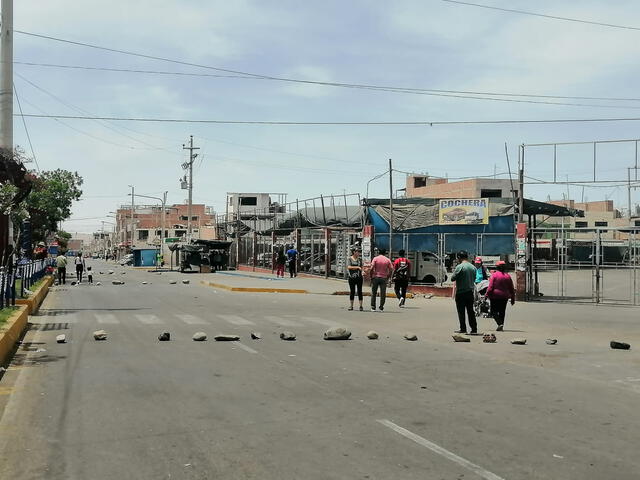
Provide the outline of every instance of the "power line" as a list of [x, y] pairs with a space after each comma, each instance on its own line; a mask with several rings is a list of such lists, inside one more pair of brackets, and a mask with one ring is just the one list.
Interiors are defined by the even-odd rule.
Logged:
[[[557, 99], [584, 100], [615, 101], [640, 101], [640, 98], [630, 97], [575, 96], [559, 95], [547, 95], [526, 93], [477, 91], [421, 88], [401, 87], [365, 84], [356, 84], [313, 81], [314, 84], [355, 88], [379, 89], [383, 91], [393, 91], [400, 93], [424, 92], [431, 93], [448, 93], [468, 95], [487, 95], [491, 96], [540, 98]], [[30, 66], [37, 66], [49, 68], [74, 69], [97, 71], [107, 71], [129, 73], [185, 76], [202, 77], [244, 79], [253, 80], [272, 80], [272, 78], [250, 76], [246, 75], [225, 75], [189, 72], [162, 71], [88, 66], [40, 63], [36, 62], [14, 62], [14, 64]], [[312, 81], [303, 81], [307, 83]]]
[[431, 126], [454, 125], [485, 125], [508, 124], [545, 124], [570, 123], [619, 122], [640, 121], [640, 117], [581, 118], [565, 119], [529, 119], [495, 120], [445, 121], [267, 121], [243, 120], [186, 119], [139, 117], [89, 116], [38, 114], [24, 114], [25, 117], [58, 119], [91, 120], [124, 121], [133, 122], [166, 123], [217, 124], [244, 125], [285, 125], [332, 126]]
[[449, 3], [482, 8], [506, 12], [533, 16], [551, 19], [587, 24], [608, 27], [621, 29], [634, 30], [639, 31], [640, 27], [627, 26], [623, 25], [592, 21], [580, 19], [543, 14], [532, 12], [486, 5], [456, 0], [440, 0]]
[[20, 100], [15, 83], [13, 83], [13, 87], [16, 99], [19, 109], [26, 135], [30, 148], [34, 162], [38, 171], [40, 171], [39, 167], [35, 153], [25, 119], [23, 113]]

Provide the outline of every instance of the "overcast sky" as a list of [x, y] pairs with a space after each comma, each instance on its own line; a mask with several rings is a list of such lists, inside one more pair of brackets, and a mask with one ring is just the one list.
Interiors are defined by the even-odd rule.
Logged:
[[[639, 71], [640, 30], [613, 28], [516, 14], [431, 0], [301, 2], [292, 0], [176, 1], [19, 0], [15, 2], [14, 29], [232, 70], [299, 79], [417, 88], [545, 95], [630, 98], [626, 101], [549, 99], [543, 101], [600, 105], [578, 106], [507, 102], [299, 84], [259, 79], [165, 75], [86, 70], [15, 64], [15, 82], [24, 113], [231, 120], [340, 121], [420, 121], [640, 117]], [[105, 214], [128, 201], [129, 183], [140, 193], [157, 196], [169, 190], [169, 202], [181, 202], [187, 197], [178, 182], [186, 156], [181, 147], [191, 133], [201, 149], [195, 172], [194, 200], [222, 212], [227, 191], [287, 192], [290, 200], [334, 193], [364, 192], [366, 181], [386, 169], [390, 157], [398, 169], [454, 177], [506, 172], [504, 145], [507, 141], [514, 170], [518, 144], [638, 138], [640, 122], [556, 124], [424, 126], [305, 126], [149, 124], [26, 118], [40, 170], [63, 168], [77, 171], [85, 178], [84, 196], [63, 228], [76, 233], [97, 230]], [[14, 61], [91, 67], [216, 74], [220, 72], [81, 47], [15, 33]], [[477, 3], [640, 28], [640, 3], [632, 1], [482, 0]], [[598, 178], [616, 180], [625, 178], [634, 161], [634, 145], [601, 145]], [[558, 176], [575, 182], [592, 176], [592, 146], [558, 148]], [[541, 179], [552, 179], [552, 149], [528, 152], [527, 174]], [[587, 200], [610, 198], [626, 207], [626, 187], [585, 188]], [[534, 199], [561, 198], [567, 186], [531, 186], [525, 192]], [[22, 122], [15, 118], [15, 142], [29, 150]], [[372, 195], [387, 195], [388, 183], [383, 179], [372, 183]], [[570, 196], [581, 199], [582, 187], [569, 187]], [[405, 175], [396, 173], [393, 180], [402, 188]], [[499, 97], [526, 100], [537, 98]]]

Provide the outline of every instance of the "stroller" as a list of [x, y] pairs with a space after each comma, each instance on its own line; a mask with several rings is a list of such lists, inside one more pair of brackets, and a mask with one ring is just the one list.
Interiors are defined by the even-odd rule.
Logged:
[[489, 300], [484, 297], [486, 293], [489, 285], [489, 279], [482, 281], [475, 286], [474, 305], [474, 312], [476, 317], [491, 318], [490, 308], [490, 304]]

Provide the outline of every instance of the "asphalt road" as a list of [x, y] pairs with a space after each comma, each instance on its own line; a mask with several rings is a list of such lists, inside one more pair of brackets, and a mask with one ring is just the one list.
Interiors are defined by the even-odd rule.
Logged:
[[[450, 300], [414, 300], [402, 311], [391, 301], [384, 313], [346, 311], [344, 298], [322, 295], [234, 293], [179, 281], [190, 276], [174, 273], [154, 274], [117, 267], [115, 275], [95, 275], [104, 285], [58, 288], [50, 293], [25, 340], [13, 363], [0, 382], [0, 479], [41, 479], [339, 479], [638, 479], [640, 466], [637, 448], [640, 443], [640, 356], [633, 350], [626, 352], [608, 350], [609, 337], [640, 339], [636, 309], [607, 310], [581, 306], [516, 305], [497, 344], [482, 344], [477, 336], [470, 345], [450, 341], [455, 321]], [[322, 340], [323, 330], [334, 324], [350, 327], [355, 339], [332, 342]], [[240, 334], [241, 342], [214, 342], [212, 336], [218, 333]], [[298, 341], [288, 343], [277, 338], [282, 328], [295, 331]], [[106, 342], [94, 342], [91, 332], [102, 327], [110, 333]], [[527, 336], [528, 346], [514, 346], [507, 341], [514, 336]], [[190, 340], [195, 331], [205, 331], [211, 339], [201, 343]], [[401, 339], [407, 329], [419, 334], [417, 343]], [[165, 329], [172, 333], [171, 342], [158, 342], [157, 335]], [[553, 348], [543, 342], [550, 333], [561, 339]], [[374, 342], [364, 336], [372, 328], [382, 336]], [[68, 344], [55, 344], [56, 334], [67, 333]], [[250, 331], [262, 332], [262, 340], [250, 340]], [[110, 285], [113, 278], [125, 280], [125, 286]], [[481, 329], [493, 328], [490, 320], [482, 320]]]

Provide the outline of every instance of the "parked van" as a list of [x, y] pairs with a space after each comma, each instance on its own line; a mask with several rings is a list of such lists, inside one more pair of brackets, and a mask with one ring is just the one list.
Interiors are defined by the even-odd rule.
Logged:
[[411, 261], [411, 270], [410, 275], [412, 281], [423, 282], [431, 284], [439, 283], [447, 280], [447, 275], [446, 270], [440, 259], [435, 253], [428, 251], [410, 251], [407, 258]]

